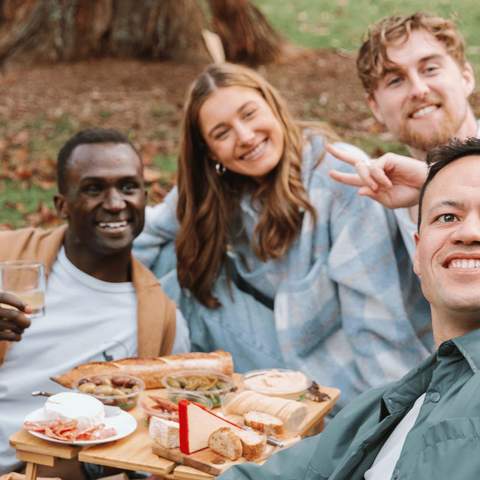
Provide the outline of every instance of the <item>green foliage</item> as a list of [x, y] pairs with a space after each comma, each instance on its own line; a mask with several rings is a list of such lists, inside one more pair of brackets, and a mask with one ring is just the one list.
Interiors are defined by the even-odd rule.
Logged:
[[9, 180], [0, 180], [0, 201], [1, 223], [17, 228], [25, 226], [25, 216], [36, 212], [41, 202], [45, 203], [49, 208], [53, 209], [53, 198], [56, 188], [44, 189], [29, 182], [16, 182]]
[[162, 173], [169, 174], [174, 174], [177, 169], [177, 159], [176, 155], [156, 154], [153, 159], [153, 163]]
[[447, 0], [404, 0], [400, 2], [396, 0], [297, 0], [293, 1], [275, 0], [253, 0], [255, 4], [261, 8], [271, 22], [287, 39], [296, 44], [311, 48], [335, 48], [355, 52], [360, 44], [368, 25], [385, 16], [396, 14], [408, 14], [420, 10], [434, 13], [448, 18], [452, 18], [456, 21], [465, 37], [468, 45], [467, 54], [479, 72], [480, 60], [480, 11], [477, 0], [458, 0], [454, 2]]

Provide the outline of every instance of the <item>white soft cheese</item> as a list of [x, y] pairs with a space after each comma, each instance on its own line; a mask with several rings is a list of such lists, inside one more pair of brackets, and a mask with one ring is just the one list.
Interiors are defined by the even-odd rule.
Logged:
[[46, 420], [77, 420], [80, 429], [87, 428], [102, 423], [105, 417], [105, 412], [104, 405], [97, 399], [89, 395], [72, 392], [64, 392], [52, 396], [48, 398], [44, 406], [44, 415]]
[[149, 429], [149, 433], [152, 438], [160, 445], [165, 448], [177, 448], [179, 445], [179, 423], [168, 420], [159, 418], [152, 416], [150, 420]]

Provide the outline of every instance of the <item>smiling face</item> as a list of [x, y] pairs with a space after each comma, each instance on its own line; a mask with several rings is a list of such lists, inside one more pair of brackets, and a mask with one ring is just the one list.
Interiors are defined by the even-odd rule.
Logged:
[[472, 328], [478, 328], [480, 324], [472, 323], [472, 317], [476, 320], [480, 320], [480, 156], [472, 155], [455, 160], [438, 172], [426, 189], [422, 209], [422, 220], [419, 233], [416, 238], [417, 246], [414, 264], [414, 268], [421, 281], [423, 293], [432, 306], [432, 320], [441, 318], [442, 329], [448, 328], [449, 322], [462, 330], [460, 335]]
[[76, 147], [73, 151], [67, 165], [66, 178], [66, 191], [64, 195], [58, 194], [55, 199], [55, 205], [61, 217], [67, 219], [69, 226], [67, 236], [73, 243], [76, 257], [80, 257], [84, 254], [91, 257], [110, 255], [130, 250], [134, 239], [143, 229], [146, 196], [144, 186], [141, 160], [129, 144], [104, 143], [102, 144], [83, 144]]
[[199, 113], [199, 121], [202, 135], [208, 147], [212, 160], [220, 163], [228, 170], [246, 176], [260, 178], [273, 170], [278, 164], [283, 154], [284, 146], [284, 136], [282, 126], [261, 94], [252, 88], [236, 86], [218, 88], [213, 91], [201, 107]]
[[373, 92], [369, 97], [369, 105], [377, 120], [384, 124], [393, 135], [412, 149], [412, 154], [418, 158], [423, 158], [426, 151], [434, 147], [445, 143], [454, 136], [461, 138], [476, 135], [476, 123], [467, 99], [474, 89], [474, 78], [471, 66], [467, 63], [461, 67], [447, 52], [445, 46], [425, 30], [413, 30], [405, 42], [387, 47], [387, 54], [391, 64]]

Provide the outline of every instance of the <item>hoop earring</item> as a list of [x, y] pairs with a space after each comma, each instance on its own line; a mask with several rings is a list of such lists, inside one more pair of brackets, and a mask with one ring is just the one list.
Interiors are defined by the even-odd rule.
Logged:
[[215, 165], [215, 169], [218, 176], [223, 176], [226, 171], [227, 170], [223, 164], [217, 162]]

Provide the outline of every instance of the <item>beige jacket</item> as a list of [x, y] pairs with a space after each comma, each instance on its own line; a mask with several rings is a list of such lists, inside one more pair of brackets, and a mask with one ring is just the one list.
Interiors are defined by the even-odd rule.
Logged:
[[[174, 302], [169, 299], [163, 291], [154, 275], [136, 259], [132, 255], [132, 281], [137, 293], [138, 353], [140, 357], [167, 355], [171, 352], [175, 336], [176, 316], [176, 308]], [[62, 226], [51, 230], [29, 228], [12, 231], [0, 232], [0, 261], [15, 260], [31, 260], [44, 262], [47, 277], [63, 243], [66, 226]], [[0, 340], [0, 366], [3, 362], [10, 342]]]

